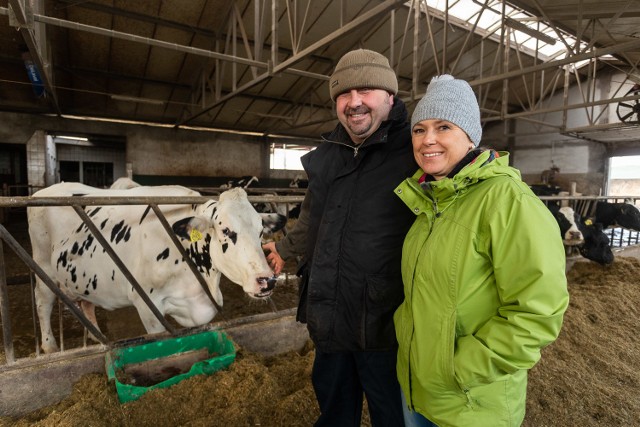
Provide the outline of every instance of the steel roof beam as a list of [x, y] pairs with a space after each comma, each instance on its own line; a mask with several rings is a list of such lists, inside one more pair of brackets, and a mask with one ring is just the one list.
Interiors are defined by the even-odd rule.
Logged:
[[[53, 81], [53, 77], [49, 62], [46, 58], [47, 46], [44, 26], [37, 27], [33, 19], [34, 15], [32, 10], [27, 10], [25, 2], [18, 0], [9, 0], [8, 3], [9, 24], [18, 28], [26, 44], [31, 57], [40, 73], [46, 92], [50, 95], [47, 99], [58, 115], [62, 115], [59, 105]], [[42, 8], [42, 0], [39, 0], [37, 4]]]

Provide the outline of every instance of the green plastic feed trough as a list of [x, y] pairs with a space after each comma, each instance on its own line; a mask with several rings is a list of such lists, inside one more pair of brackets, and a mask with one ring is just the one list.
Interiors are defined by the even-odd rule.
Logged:
[[105, 357], [106, 369], [109, 380], [114, 380], [120, 402], [124, 403], [138, 399], [145, 393], [153, 389], [168, 387], [194, 375], [205, 374], [210, 374], [227, 367], [235, 360], [236, 353], [233, 342], [222, 331], [206, 331], [191, 335], [164, 339], [149, 343], [113, 349], [107, 353]]

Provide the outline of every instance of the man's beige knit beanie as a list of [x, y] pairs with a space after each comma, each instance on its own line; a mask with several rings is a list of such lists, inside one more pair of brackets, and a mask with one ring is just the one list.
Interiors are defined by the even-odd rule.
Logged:
[[358, 49], [346, 53], [339, 61], [330, 79], [329, 85], [330, 89], [330, 96], [334, 103], [338, 95], [352, 89], [365, 88], [383, 89], [395, 95], [398, 90], [398, 85], [397, 78], [386, 57], [374, 51], [363, 49]]

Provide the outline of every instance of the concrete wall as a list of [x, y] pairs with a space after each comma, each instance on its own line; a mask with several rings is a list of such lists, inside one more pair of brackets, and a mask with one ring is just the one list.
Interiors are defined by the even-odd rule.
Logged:
[[264, 176], [268, 169], [268, 157], [264, 159], [261, 146], [267, 143], [263, 138], [252, 136], [240, 136], [212, 133], [181, 131], [170, 131], [154, 129], [136, 129], [127, 134], [127, 162], [132, 164], [133, 175], [216, 176], [238, 176], [249, 175]]
[[[179, 177], [236, 177], [253, 174], [266, 181], [273, 180], [285, 182], [298, 175], [301, 171], [271, 171], [269, 167], [269, 145], [279, 139], [257, 135], [190, 130], [138, 125], [112, 123], [44, 116], [0, 112], [0, 143], [22, 144], [26, 145], [29, 176], [29, 184], [37, 186], [48, 185], [49, 176], [56, 176], [47, 167], [47, 156], [55, 155], [55, 150], [47, 149], [46, 140], [47, 135], [61, 133], [81, 136], [94, 135], [114, 137], [126, 140], [126, 163], [134, 177], [162, 177], [152, 183], [167, 183], [173, 179], [179, 183]], [[302, 140], [295, 143], [317, 145], [317, 140]], [[203, 186], [212, 181], [204, 180]]]

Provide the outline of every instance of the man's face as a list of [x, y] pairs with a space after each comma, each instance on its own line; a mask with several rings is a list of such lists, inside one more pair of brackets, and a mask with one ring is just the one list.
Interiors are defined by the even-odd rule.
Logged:
[[337, 116], [340, 122], [345, 128], [355, 144], [360, 144], [377, 130], [382, 122], [388, 119], [389, 113], [393, 105], [393, 95], [386, 91], [381, 89], [359, 88], [345, 92], [337, 96], [336, 101]]

